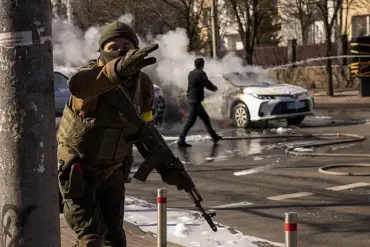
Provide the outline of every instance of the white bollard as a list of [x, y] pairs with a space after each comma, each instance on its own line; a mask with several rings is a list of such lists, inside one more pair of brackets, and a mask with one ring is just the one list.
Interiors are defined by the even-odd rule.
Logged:
[[167, 247], [167, 190], [165, 189], [158, 189], [157, 192], [157, 219], [158, 223], [157, 228], [157, 247]]
[[290, 213], [285, 213], [285, 247], [297, 247], [297, 214], [293, 212], [288, 212]]

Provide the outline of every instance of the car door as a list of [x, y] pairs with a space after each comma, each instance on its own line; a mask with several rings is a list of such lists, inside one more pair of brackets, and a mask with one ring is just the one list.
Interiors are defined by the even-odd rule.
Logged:
[[62, 114], [65, 104], [69, 98], [70, 96], [69, 90], [68, 87], [68, 77], [58, 72], [54, 72], [54, 88], [55, 102], [55, 106], [56, 114]]
[[233, 109], [231, 108], [233, 107], [239, 93], [240, 93], [240, 89], [236, 87], [228, 87], [228, 89], [223, 93], [224, 103], [225, 101], [224, 108], [224, 112], [225, 118], [229, 119], [229, 118], [231, 115]]

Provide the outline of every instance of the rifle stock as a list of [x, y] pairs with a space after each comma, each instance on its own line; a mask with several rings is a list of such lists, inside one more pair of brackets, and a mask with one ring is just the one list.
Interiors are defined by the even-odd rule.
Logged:
[[207, 213], [203, 208], [201, 204], [203, 199], [196, 188], [191, 178], [185, 169], [181, 161], [173, 153], [157, 129], [152, 123], [148, 123], [143, 120], [138, 113], [134, 105], [126, 94], [121, 86], [119, 86], [114, 89], [104, 94], [105, 99], [127, 117], [129, 121], [139, 127], [139, 133], [129, 137], [128, 139], [134, 141], [136, 147], [141, 155], [145, 160], [139, 167], [134, 176], [135, 179], [145, 182], [150, 173], [157, 168], [176, 168], [181, 172], [186, 179], [187, 183], [189, 189], [185, 190], [188, 194], [201, 214], [210, 226], [212, 230], [216, 232], [217, 228], [212, 219], [216, 214], [215, 212], [211, 213]]

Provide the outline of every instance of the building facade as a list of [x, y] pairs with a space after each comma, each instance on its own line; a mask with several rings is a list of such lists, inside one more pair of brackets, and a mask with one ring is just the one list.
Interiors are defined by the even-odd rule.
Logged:
[[349, 6], [344, 6], [342, 16], [343, 24], [342, 29], [342, 33], [347, 34], [350, 41], [353, 37], [370, 36], [370, 3], [366, 0], [354, 0], [353, 4]]
[[[297, 6], [297, 0], [279, 0], [279, 15], [281, 19], [281, 30], [280, 34], [281, 38], [280, 46], [286, 46], [289, 40], [296, 39], [298, 44], [321, 44], [325, 43], [326, 35], [322, 11], [314, 4], [304, 6], [304, 3], [309, 3], [309, 1], [302, 1], [302, 6]], [[344, 35], [348, 35], [349, 40], [354, 36], [363, 36], [370, 35], [370, 6], [367, 0], [344, 0], [333, 26], [331, 41], [335, 43], [339, 36]], [[328, 7], [329, 12], [328, 17], [329, 20], [333, 18], [335, 0], [328, 1], [329, 6]], [[302, 26], [304, 26], [305, 32], [305, 40], [302, 36]]]

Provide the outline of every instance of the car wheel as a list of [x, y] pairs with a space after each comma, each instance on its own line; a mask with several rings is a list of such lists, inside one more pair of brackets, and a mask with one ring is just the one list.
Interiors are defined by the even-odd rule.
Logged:
[[303, 122], [305, 118], [305, 116], [300, 116], [296, 117], [288, 118], [287, 121], [288, 126], [293, 125], [297, 125]]
[[249, 111], [246, 105], [242, 103], [240, 103], [236, 105], [233, 110], [233, 122], [236, 127], [241, 128], [246, 128], [249, 126], [250, 122], [250, 116]]

